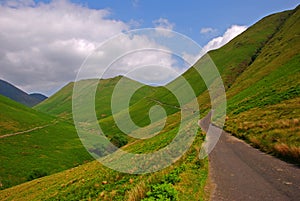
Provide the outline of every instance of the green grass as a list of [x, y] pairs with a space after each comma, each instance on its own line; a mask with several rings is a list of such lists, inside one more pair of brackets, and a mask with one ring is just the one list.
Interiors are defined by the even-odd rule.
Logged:
[[299, 118], [300, 77], [299, 61], [300, 59], [300, 24], [300, 9], [298, 8], [293, 11], [285, 12], [289, 16], [260, 51], [253, 63], [236, 79], [236, 81], [227, 92], [228, 102], [228, 118], [225, 129], [235, 135], [245, 140], [254, 146], [265, 152], [272, 154], [282, 159], [293, 163], [300, 164], [299, 143], [300, 134], [297, 122]]
[[0, 131], [1, 135], [9, 134], [29, 130], [33, 128], [46, 125], [46, 127], [41, 128], [17, 135], [5, 137], [0, 139], [0, 189], [7, 188], [27, 181], [31, 174], [37, 170], [48, 175], [65, 170], [91, 160], [91, 157], [82, 145], [78, 137], [73, 124], [67, 123], [61, 120], [26, 107], [7, 98], [0, 96], [0, 103], [1, 107], [0, 120], [1, 124]]
[[[189, 176], [197, 177], [197, 186], [193, 187], [198, 196], [205, 197], [203, 193], [208, 171], [207, 168], [207, 160], [201, 161], [198, 160], [199, 148], [204, 137], [199, 133], [192, 147], [184, 157], [171, 166], [163, 170], [150, 174], [136, 175], [121, 173], [105, 167], [96, 161], [91, 162], [56, 174], [38, 179], [1, 191], [0, 198], [2, 200], [121, 200], [139, 200], [147, 197], [147, 192], [151, 191], [151, 187], [168, 181], [173, 189], [180, 188], [178, 195], [180, 198], [191, 186], [181, 186], [179, 182]], [[179, 179], [174, 182], [170, 182], [174, 175]]]
[[247, 111], [238, 114], [228, 118], [225, 129], [238, 137], [243, 139], [255, 147], [260, 149], [265, 152], [272, 154], [287, 161], [300, 165], [300, 103], [300, 97], [283, 101], [280, 103], [259, 108], [250, 109]]
[[62, 122], [56, 124], [43, 129], [34, 131], [27, 134], [22, 134], [1, 139], [0, 144], [1, 158], [0, 170], [0, 180], [2, 184], [2, 188], [6, 188], [26, 181], [28, 176], [32, 170], [37, 169], [41, 170], [47, 173], [48, 175], [65, 170], [91, 160], [91, 156], [86, 151], [82, 145], [77, 135], [73, 125]]
[[10, 99], [0, 95], [0, 106], [1, 110], [0, 117], [0, 135], [8, 134], [31, 129], [35, 127], [43, 125], [48, 124], [52, 121], [56, 119], [55, 118], [45, 114], [32, 110], [32, 109], [17, 103], [17, 102], [13, 101]]

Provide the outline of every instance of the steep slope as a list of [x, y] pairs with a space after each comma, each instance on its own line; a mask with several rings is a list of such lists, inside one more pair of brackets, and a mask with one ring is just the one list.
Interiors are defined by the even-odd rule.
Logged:
[[[220, 72], [226, 88], [227, 101], [227, 119], [225, 129], [235, 135], [245, 140], [254, 146], [264, 151], [275, 155], [291, 162], [299, 164], [300, 152], [299, 115], [300, 75], [299, 71], [300, 49], [300, 25], [300, 5], [296, 9], [275, 14], [266, 17], [251, 27], [220, 49], [209, 52], [209, 54], [215, 63]], [[203, 87], [199, 84], [193, 86], [199, 92], [198, 101], [205, 112], [210, 106], [210, 100], [207, 91], [203, 92]], [[201, 79], [197, 78], [196, 72], [192, 68], [183, 75], [192, 83], [201, 83]], [[195, 64], [194, 68], [200, 68], [203, 58]], [[219, 124], [216, 120], [214, 124]]]
[[[3, 80], [0, 80], [0, 95], [6, 96], [7, 97], [15, 101], [25, 105], [31, 107], [41, 102], [42, 100], [40, 94], [37, 98], [36, 95], [30, 95], [23, 91], [11, 84]], [[44, 97], [46, 96], [41, 95]]]
[[[210, 51], [209, 55], [215, 64], [219, 71], [224, 83], [225, 89], [230, 89], [232, 85], [239, 76], [253, 63], [257, 56], [261, 53], [261, 49], [265, 46], [278, 31], [293, 12], [294, 11], [285, 11], [285, 12], [274, 14], [266, 17], [261, 20], [250, 27], [244, 32], [222, 47], [216, 50]], [[201, 79], [195, 72], [193, 68], [184, 73], [185, 78], [189, 81], [194, 88], [196, 93], [200, 94], [204, 91], [203, 84], [198, 85], [194, 84]], [[199, 69], [203, 64], [203, 58], [196, 63], [193, 67]]]
[[50, 174], [64, 170], [73, 167], [91, 159], [91, 157], [85, 150], [77, 136], [74, 126], [70, 123], [66, 123], [61, 120], [39, 112], [25, 106], [0, 95], [0, 105], [1, 109], [0, 116], [0, 175], [0, 189], [16, 185], [45, 174]]
[[20, 132], [21, 131], [32, 129], [32, 128], [44, 125], [54, 120], [54, 118], [49, 116], [49, 115], [41, 113], [25, 106], [10, 99], [1, 95], [0, 96], [0, 104], [1, 108], [0, 117], [0, 136], [4, 134]]
[[229, 99], [228, 104], [229, 118], [226, 125], [227, 130], [242, 138], [264, 151], [270, 153], [287, 160], [300, 164], [300, 129], [299, 125], [300, 115], [300, 107], [299, 103], [300, 89], [300, 70], [299, 66], [300, 56], [300, 6], [293, 11], [290, 11], [289, 16], [277, 31], [264, 46], [256, 56], [256, 58], [250, 66], [240, 75], [227, 93]]

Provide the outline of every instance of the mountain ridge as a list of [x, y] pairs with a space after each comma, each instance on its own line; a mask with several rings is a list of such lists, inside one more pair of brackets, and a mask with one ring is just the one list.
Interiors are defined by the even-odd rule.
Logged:
[[13, 100], [29, 107], [33, 107], [47, 98], [45, 95], [38, 93], [29, 94], [18, 88], [12, 84], [4, 80], [1, 80], [0, 78], [0, 94], [9, 98]]

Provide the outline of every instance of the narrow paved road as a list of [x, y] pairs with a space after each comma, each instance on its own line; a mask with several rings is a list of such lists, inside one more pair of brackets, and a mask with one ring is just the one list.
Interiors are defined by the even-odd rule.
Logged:
[[[250, 200], [267, 201], [300, 201], [300, 168], [282, 161], [253, 148], [247, 144], [225, 132], [223, 132], [216, 146], [209, 156], [210, 166], [210, 178], [214, 187], [211, 197], [211, 201], [220, 201], [224, 200], [233, 201], [246, 201]], [[206, 120], [199, 125], [206, 131], [208, 127], [206, 118]]]

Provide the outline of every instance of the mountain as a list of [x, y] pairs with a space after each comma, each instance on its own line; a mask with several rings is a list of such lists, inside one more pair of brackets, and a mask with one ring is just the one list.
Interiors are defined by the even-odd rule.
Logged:
[[48, 98], [48, 97], [42, 94], [38, 93], [31, 93], [33, 94], [29, 94], [29, 96], [34, 98], [37, 99], [42, 102], [43, 101]]
[[30, 95], [18, 88], [8, 82], [4, 81], [5, 80], [0, 80], [0, 95], [6, 96], [7, 97], [13, 100], [29, 107], [31, 107], [41, 102], [47, 98], [47, 97], [41, 94], [32, 94]]
[[[193, 88], [200, 106], [201, 115], [210, 112], [210, 100], [206, 85], [197, 71], [203, 67], [208, 55], [213, 59], [220, 73], [225, 85], [227, 98], [227, 119], [224, 129], [260, 149], [288, 161], [299, 164], [300, 152], [300, 132], [299, 128], [300, 116], [300, 70], [299, 66], [300, 54], [300, 5], [293, 10], [277, 13], [264, 18], [249, 28], [243, 33], [221, 48], [210, 52], [199, 60], [187, 71], [183, 75]], [[198, 160], [199, 151], [205, 136], [199, 131], [195, 142], [184, 156], [170, 167], [152, 174], [138, 175], [125, 174], [109, 169], [94, 161], [66, 171], [45, 177], [1, 191], [0, 199], [61, 200], [77, 200], [88, 199], [111, 200], [140, 200], [148, 196], [149, 201], [152, 194], [158, 193], [176, 197], [180, 200], [200, 200], [205, 198], [205, 187], [208, 175], [208, 160]], [[163, 87], [156, 87], [146, 86], [138, 90], [131, 98], [128, 110], [129, 110], [131, 120], [141, 127], [147, 125], [152, 121], [149, 117], [149, 111], [151, 107], [158, 104], [164, 108], [168, 116], [164, 127], [158, 135], [146, 140], [138, 140], [127, 136], [116, 126], [115, 119], [124, 115], [124, 108], [120, 108], [112, 114], [110, 101], [115, 87], [122, 77], [115, 78], [99, 81], [95, 101], [96, 114], [101, 127], [112, 141], [117, 136], [126, 138], [127, 144], [121, 148], [134, 153], [148, 153], [163, 148], [172, 141], [180, 126], [181, 117], [179, 104], [175, 96]], [[72, 92], [74, 83], [70, 83], [48, 99], [34, 107], [36, 110], [72, 121]], [[182, 83], [179, 78], [166, 85], [169, 87], [180, 88]], [[91, 85], [95, 84], [95, 80], [81, 80], [81, 84], [85, 85], [87, 90]], [[125, 79], [127, 84], [136, 81]], [[218, 125], [218, 119], [213, 119], [213, 123]], [[151, 124], [153, 129], [156, 124]]]

